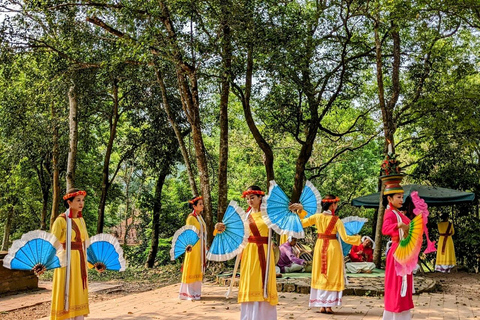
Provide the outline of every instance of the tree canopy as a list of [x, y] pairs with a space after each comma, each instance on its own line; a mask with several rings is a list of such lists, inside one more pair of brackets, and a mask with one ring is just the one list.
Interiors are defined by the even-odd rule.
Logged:
[[[84, 216], [90, 233], [117, 232], [124, 241], [138, 244], [132, 251], [138, 264], [166, 263], [167, 248], [163, 244], [186, 219], [189, 198], [202, 194], [205, 200], [205, 218], [210, 239], [215, 222], [220, 220], [229, 200], [241, 201], [241, 191], [254, 184], [266, 189], [270, 180], [275, 179], [295, 202], [306, 180], [311, 180], [322, 194], [333, 193], [341, 197], [340, 216], [359, 215], [370, 218], [365, 231], [374, 235], [378, 213], [349, 206], [350, 199], [379, 190], [379, 168], [390, 140], [408, 173], [407, 182], [466, 190], [480, 196], [480, 92], [480, 38], [480, 6], [477, 1], [389, 0], [280, 1], [260, 0], [216, 0], [210, 1], [176, 0], [136, 1], [0, 0], [0, 232], [3, 250], [24, 232], [38, 228], [47, 229], [62, 209], [61, 197], [67, 187], [73, 184], [88, 191]], [[480, 226], [478, 211], [466, 206], [453, 209], [455, 222], [469, 232], [455, 234], [468, 249], [460, 250], [460, 258], [469, 267], [475, 266], [480, 243], [470, 232]], [[72, 123], [76, 123], [79, 139], [72, 145]], [[135, 240], [130, 230], [137, 230]]]

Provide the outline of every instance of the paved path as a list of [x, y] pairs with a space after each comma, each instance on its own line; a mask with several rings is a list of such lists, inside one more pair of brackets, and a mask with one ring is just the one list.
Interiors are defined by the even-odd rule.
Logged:
[[[90, 305], [90, 311], [89, 320], [119, 319], [123, 320], [130, 319], [142, 320], [147, 319], [157, 319], [174, 320], [178, 319], [235, 320], [239, 319], [240, 308], [236, 301], [236, 287], [230, 300], [224, 298], [226, 288], [211, 284], [204, 284], [201, 301], [179, 301], [178, 296], [179, 285], [172, 285], [152, 291], [134, 294], [111, 300], [94, 303]], [[280, 301], [278, 308], [278, 320], [289, 319], [298, 320], [311, 319], [380, 320], [383, 312], [383, 297], [374, 297], [344, 296], [342, 307], [334, 308], [337, 313], [333, 315], [319, 314], [317, 308], [308, 309], [308, 295], [296, 293], [279, 293]], [[425, 293], [414, 296], [415, 308], [413, 314], [413, 319], [449, 320], [480, 319], [480, 301], [471, 300], [467, 298], [440, 293]], [[48, 320], [47, 317], [40, 320]]]

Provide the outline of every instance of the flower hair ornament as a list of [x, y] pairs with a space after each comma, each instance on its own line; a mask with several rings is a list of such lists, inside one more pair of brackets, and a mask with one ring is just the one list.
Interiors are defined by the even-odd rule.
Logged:
[[332, 199], [322, 199], [321, 202], [324, 203], [336, 203], [340, 201], [341, 200], [337, 197], [336, 197]]
[[264, 196], [265, 194], [265, 192], [260, 190], [247, 190], [243, 192], [241, 197], [244, 198], [248, 195], [252, 194], [255, 195], [259, 195]]
[[69, 193], [63, 196], [63, 200], [65, 200], [76, 197], [76, 196], [81, 195], [86, 196], [87, 194], [87, 192], [83, 190], [81, 190], [76, 192], [70, 193]]
[[198, 201], [203, 199], [203, 197], [201, 196], [199, 196], [193, 199], [188, 201], [189, 203], [193, 205], [194, 203]]

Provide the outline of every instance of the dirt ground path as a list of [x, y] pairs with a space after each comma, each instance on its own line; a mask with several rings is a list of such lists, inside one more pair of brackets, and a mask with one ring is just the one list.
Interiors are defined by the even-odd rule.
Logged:
[[[453, 296], [461, 299], [457, 304], [465, 305], [472, 304], [472, 308], [477, 308], [474, 304], [480, 301], [480, 274], [474, 274], [462, 272], [454, 272], [450, 274], [430, 273], [425, 276], [436, 280], [439, 288], [438, 293], [449, 297]], [[108, 301], [120, 301], [124, 298], [128, 300], [128, 296], [136, 296], [144, 292], [155, 292], [163, 285], [159, 283], [131, 282], [119, 283], [121, 286], [112, 291], [109, 291], [91, 294], [89, 300], [92, 307], [103, 305], [108, 305]], [[0, 319], [7, 320], [40, 319], [48, 316], [50, 307], [50, 301], [33, 306], [19, 309], [5, 313], [0, 314]], [[377, 308], [381, 310], [383, 301], [382, 297], [368, 298], [372, 299], [370, 312], [370, 315], [377, 314]], [[308, 300], [306, 295], [279, 293], [281, 300], [291, 296], [292, 301], [298, 301]], [[420, 308], [429, 308], [428, 295], [421, 295], [414, 299]], [[349, 304], [355, 304], [356, 300], [366, 299], [347, 296], [345, 298]], [[230, 308], [235, 311], [238, 306], [235, 300], [230, 299], [228, 303], [231, 304]], [[287, 307], [280, 300], [279, 312]], [[418, 309], [418, 316], [423, 312], [429, 312], [428, 309]], [[172, 297], [176, 297], [176, 292], [172, 292], [167, 294]], [[300, 303], [303, 307], [306, 303]], [[210, 284], [211, 288], [215, 287]], [[217, 289], [221, 291], [225, 289]]]

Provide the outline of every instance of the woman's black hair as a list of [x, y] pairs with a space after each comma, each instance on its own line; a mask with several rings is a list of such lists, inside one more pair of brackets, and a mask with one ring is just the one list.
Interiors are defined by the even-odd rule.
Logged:
[[[65, 200], [64, 201], [64, 205], [67, 210], [69, 207], [69, 205], [67, 201], [74, 201], [72, 200], [76, 197], [71, 197]], [[81, 191], [81, 189], [73, 188], [72, 188], [68, 190], [67, 194], [75, 193], [76, 192]]]
[[395, 193], [393, 194], [383, 195], [382, 202], [383, 206], [386, 208], [389, 203], [387, 196], [388, 197], [392, 197], [392, 198], [397, 194], [399, 193]]
[[448, 212], [443, 212], [440, 217], [441, 217], [441, 220], [444, 221], [448, 221], [449, 216]]
[[195, 205], [196, 206], [199, 201], [203, 199], [202, 198], [194, 197], [191, 199], [189, 200], [192, 201], [197, 198], [198, 198], [197, 200], [193, 202], [194, 203], [189, 202], [189, 208], [193, 210], [193, 205]]
[[262, 191], [262, 190], [259, 186], [253, 185], [247, 188], [247, 190], [249, 190]]
[[[322, 202], [321, 207], [322, 205], [322, 211], [326, 211], [330, 209], [330, 206], [334, 203], [332, 202]], [[337, 197], [331, 194], [327, 194], [323, 199], [334, 199]]]

